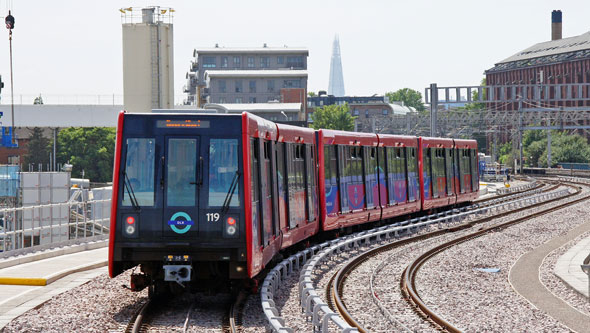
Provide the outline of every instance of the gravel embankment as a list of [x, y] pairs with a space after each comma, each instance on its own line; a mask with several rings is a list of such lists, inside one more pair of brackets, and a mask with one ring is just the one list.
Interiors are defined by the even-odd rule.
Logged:
[[[532, 305], [513, 290], [509, 282], [508, 275], [511, 267], [521, 255], [585, 222], [584, 216], [588, 216], [590, 209], [587, 204], [583, 203], [507, 228], [501, 231], [490, 233], [471, 241], [460, 244], [432, 258], [420, 271], [417, 283], [419, 292], [422, 298], [431, 308], [464, 331], [486, 331], [503, 332], [524, 331], [528, 332], [553, 331], [568, 332], [567, 328]], [[489, 273], [476, 270], [482, 268], [495, 268], [501, 270], [497, 273]]]
[[121, 286], [128, 283], [132, 271], [127, 271], [113, 279], [108, 278], [106, 274], [100, 276], [76, 288], [72, 289], [54, 297], [36, 309], [32, 309], [12, 321], [4, 328], [3, 332], [53, 332], [57, 333], [70, 332], [104, 332], [122, 329], [147, 298], [147, 290], [140, 292], [133, 292]]

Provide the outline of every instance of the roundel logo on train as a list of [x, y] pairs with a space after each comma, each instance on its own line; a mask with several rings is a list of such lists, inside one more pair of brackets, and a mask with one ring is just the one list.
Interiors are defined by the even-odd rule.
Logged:
[[183, 234], [189, 231], [194, 222], [188, 214], [184, 212], [176, 212], [171, 218], [168, 222], [168, 224], [175, 233], [179, 234]]

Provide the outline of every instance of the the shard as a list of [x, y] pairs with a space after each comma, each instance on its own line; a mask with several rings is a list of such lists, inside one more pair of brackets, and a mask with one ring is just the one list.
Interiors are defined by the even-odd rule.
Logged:
[[333, 49], [330, 66], [330, 74], [329, 81], [328, 94], [338, 97], [343, 97], [345, 94], [343, 75], [341, 58], [340, 53], [339, 37], [336, 34], [333, 44]]

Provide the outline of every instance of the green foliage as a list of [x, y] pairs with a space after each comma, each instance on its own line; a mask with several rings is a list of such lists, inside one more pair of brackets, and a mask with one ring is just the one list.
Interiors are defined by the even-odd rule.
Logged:
[[422, 112], [427, 111], [422, 101], [422, 97], [421, 93], [415, 90], [408, 88], [403, 88], [393, 92], [388, 92], [384, 94], [389, 98], [389, 101], [403, 101], [406, 106], [414, 107], [417, 111]]
[[[551, 133], [552, 137], [551, 152], [552, 150], [551, 167], [555, 167], [559, 162], [580, 163], [586, 163], [590, 162], [590, 146], [586, 139], [577, 134], [571, 135], [563, 132], [553, 131]], [[525, 131], [523, 135], [523, 149], [524, 165], [531, 167], [548, 167], [547, 150], [547, 131], [543, 130], [536, 130], [534, 131]], [[500, 155], [499, 159], [501, 163], [509, 162], [518, 157], [519, 151], [512, 151], [512, 143], [507, 143], [501, 147]]]
[[312, 127], [315, 129], [329, 129], [349, 131], [354, 130], [354, 121], [356, 117], [351, 116], [348, 104], [342, 105], [327, 105], [320, 108], [316, 108], [312, 116], [313, 122]]
[[310, 97], [314, 97], [317, 96], [315, 92], [308, 92], [308, 96]]
[[84, 170], [84, 177], [89, 179], [94, 182], [107, 182], [111, 180], [114, 154], [116, 132], [115, 128], [95, 128], [68, 128], [59, 132], [58, 137], [58, 163], [68, 163], [73, 164], [72, 177], [78, 178], [82, 176], [82, 170]]
[[507, 143], [500, 145], [498, 152], [499, 157], [498, 158], [499, 163], [502, 164], [506, 165], [511, 164], [514, 158], [513, 152], [512, 149], [512, 144], [511, 142], [507, 142]]
[[36, 167], [40, 163], [44, 165], [44, 166], [49, 163], [50, 145], [50, 139], [43, 137], [43, 130], [38, 127], [34, 127], [32, 131], [30, 139], [27, 145], [27, 153], [24, 157], [25, 166], [32, 164]]

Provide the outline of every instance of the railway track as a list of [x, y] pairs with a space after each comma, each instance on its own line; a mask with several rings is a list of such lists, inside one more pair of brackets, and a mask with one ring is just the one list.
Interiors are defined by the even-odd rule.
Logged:
[[[423, 318], [432, 323], [438, 329], [450, 332], [461, 332], [461, 330], [445, 320], [442, 316], [433, 311], [428, 305], [423, 302], [416, 288], [416, 278], [420, 267], [437, 254], [454, 246], [481, 236], [490, 232], [497, 231], [505, 228], [564, 208], [590, 198], [590, 193], [573, 200], [539, 211], [528, 214], [522, 217], [516, 218], [506, 222], [484, 228], [480, 230], [453, 239], [429, 250], [421, 255], [408, 265], [402, 274], [400, 285], [402, 292], [410, 304]], [[571, 193], [566, 197], [571, 197], [581, 193], [581, 188], [573, 185], [565, 185], [576, 188], [575, 192]]]
[[[169, 296], [149, 297], [143, 305], [134, 315], [130, 320], [124, 330], [125, 333], [140, 333], [153, 331], [162, 332], [169, 331], [169, 327], [174, 327], [174, 331], [188, 332], [191, 328], [191, 319], [194, 312], [203, 309], [195, 308], [199, 305], [195, 296], [189, 306], [178, 306], [178, 304], [172, 304], [173, 296]], [[239, 292], [232, 302], [220, 301], [226, 314], [218, 315], [220, 321], [217, 329], [210, 327], [211, 325], [205, 325], [208, 331], [217, 331], [227, 333], [239, 333], [242, 325], [242, 314], [244, 305], [247, 295], [243, 292]], [[167, 315], [171, 312], [180, 312], [187, 313], [181, 319], [178, 315], [171, 318]], [[203, 307], [207, 307], [206, 303]]]
[[[431, 239], [448, 233], [467, 229], [479, 224], [510, 215], [514, 213], [549, 203], [579, 194], [581, 189], [577, 187], [574, 193], [539, 203], [499, 213], [459, 225], [431, 232], [386, 244], [365, 252], [349, 261], [335, 273], [326, 287], [326, 296], [329, 304], [333, 311], [337, 312], [350, 325], [357, 328], [361, 332], [369, 331], [359, 323], [347, 309], [342, 296], [346, 278], [359, 266], [371, 258], [383, 253], [414, 243], [427, 239]], [[416, 266], [403, 272], [400, 286], [408, 299], [413, 299], [412, 295], [416, 297], [413, 304], [424, 319], [430, 322], [436, 328], [452, 332], [457, 330], [452, 325], [448, 323], [441, 317], [432, 312], [423, 304], [415, 290], [415, 284], [412, 279], [420, 266], [419, 261], [415, 260]], [[589, 196], [585, 196], [572, 202], [552, 208], [511, 221], [513, 223], [504, 223], [491, 227], [480, 227], [480, 230], [462, 237], [456, 238], [449, 243], [462, 239], [467, 240], [474, 235], [504, 228], [519, 221], [523, 221], [564, 207], [586, 199]], [[539, 184], [535, 189], [545, 186], [544, 192], [555, 190], [559, 185], [546, 186], [549, 181], [545, 181], [545, 184]], [[489, 200], [480, 200], [479, 204], [484, 207]], [[430, 256], [425, 256], [426, 260], [437, 253], [435, 249]]]

